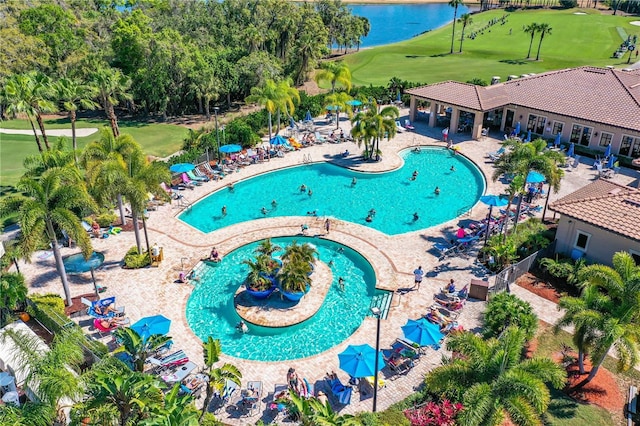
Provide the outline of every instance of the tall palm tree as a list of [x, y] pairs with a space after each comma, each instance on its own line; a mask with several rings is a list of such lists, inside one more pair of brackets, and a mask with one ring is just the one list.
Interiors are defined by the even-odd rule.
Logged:
[[456, 23], [458, 6], [463, 5], [463, 0], [449, 0], [448, 4], [449, 6], [454, 8], [453, 25], [452, 32], [451, 45], [450, 54], [453, 54], [454, 48], [455, 27]]
[[299, 92], [293, 85], [293, 81], [290, 79], [283, 79], [277, 83], [276, 89], [279, 98], [277, 104], [277, 115], [278, 129], [276, 133], [278, 133], [280, 129], [280, 118], [282, 113], [289, 117], [292, 116], [295, 111], [295, 105], [300, 104], [300, 97]]
[[218, 368], [213, 367], [219, 361], [219, 357], [221, 353], [221, 348], [220, 341], [209, 336], [206, 342], [203, 342], [204, 372], [209, 376], [209, 380], [207, 384], [204, 402], [200, 417], [200, 421], [204, 416], [215, 392], [222, 395], [225, 387], [228, 380], [240, 386], [242, 375], [240, 371], [233, 364], [225, 364]]
[[350, 121], [355, 124], [352, 128], [351, 133], [358, 143], [363, 142], [370, 144], [370, 152], [365, 147], [365, 157], [367, 154], [369, 159], [378, 158], [380, 152], [379, 145], [380, 140], [385, 137], [388, 139], [393, 138], [397, 132], [396, 120], [399, 116], [399, 110], [394, 106], [387, 106], [378, 112], [376, 103], [373, 101], [367, 110], [357, 113]]
[[39, 72], [33, 72], [29, 74], [33, 82], [33, 106], [36, 112], [36, 119], [46, 148], [49, 150], [50, 148], [42, 116], [43, 114], [57, 111], [57, 108], [55, 104], [52, 100], [55, 96], [55, 91], [54, 86], [51, 82], [50, 78], [44, 74]]
[[532, 45], [535, 35], [538, 30], [538, 24], [536, 23], [532, 23], [528, 25], [522, 30], [526, 33], [531, 35], [530, 36], [530, 43], [527, 55], [527, 59], [529, 59], [531, 53]]
[[546, 34], [551, 34], [552, 29], [548, 23], [541, 23], [543, 24], [539, 24], [537, 29], [540, 35], [539, 43], [537, 51], [536, 60], [537, 61], [539, 60], [541, 45], [544, 38]]
[[[64, 110], [68, 112], [72, 131], [72, 144], [74, 152], [77, 151], [76, 126], [77, 117], [76, 113], [79, 108], [93, 110], [97, 108], [98, 104], [92, 100], [98, 95], [97, 88], [91, 85], [81, 83], [77, 80], [68, 78], [61, 78], [54, 86], [58, 101], [62, 103]], [[75, 160], [77, 164], [77, 154]]]
[[459, 51], [461, 54], [462, 50], [462, 45], [463, 43], [466, 26], [470, 25], [473, 21], [471, 15], [467, 13], [467, 14], [460, 15], [462, 16], [457, 20], [463, 25], [460, 41], [460, 46]]
[[25, 195], [11, 195], [0, 202], [0, 214], [5, 214], [10, 211], [18, 213], [20, 226], [22, 231], [20, 243], [24, 256], [28, 259], [46, 241], [53, 250], [57, 271], [61, 279], [67, 304], [71, 306], [72, 302], [65, 269], [58, 243], [58, 232], [65, 231], [77, 244], [82, 250], [84, 256], [88, 258], [92, 251], [91, 240], [81, 224], [81, 218], [77, 216], [77, 211], [88, 212], [96, 211], [97, 207], [89, 195], [76, 170], [68, 167], [57, 167], [46, 170], [39, 179], [23, 176], [15, 187]]
[[352, 85], [351, 80], [351, 73], [347, 64], [342, 61], [337, 62], [326, 62], [321, 65], [321, 69], [315, 74], [314, 79], [318, 84], [323, 81], [328, 81], [331, 85], [331, 93], [335, 92], [336, 85], [342, 86], [346, 91], [350, 90]]
[[145, 339], [133, 329], [125, 326], [114, 331], [114, 335], [121, 344], [125, 352], [131, 357], [134, 368], [134, 371], [142, 372], [144, 369], [144, 365], [148, 357], [170, 341], [171, 337], [159, 334], [154, 334]]
[[269, 256], [270, 256], [275, 252], [281, 250], [281, 247], [273, 243], [271, 239], [267, 238], [259, 243], [258, 247], [255, 250], [257, 253], [262, 254]]
[[280, 103], [281, 95], [279, 92], [276, 82], [270, 79], [265, 81], [263, 86], [251, 88], [251, 94], [246, 99], [246, 103], [256, 103], [263, 106], [268, 111], [268, 116], [269, 142], [272, 138], [272, 114], [276, 112]]
[[332, 107], [336, 108], [336, 129], [340, 128], [339, 127], [340, 110], [345, 110], [349, 111], [349, 106], [347, 102], [352, 99], [346, 92], [335, 92], [325, 97], [325, 107]]
[[550, 400], [549, 384], [555, 388], [561, 388], [564, 384], [566, 376], [562, 368], [549, 358], [535, 358], [523, 360], [523, 349], [526, 342], [524, 332], [514, 327], [509, 327], [497, 338], [486, 340], [472, 333], [466, 332], [453, 335], [447, 342], [447, 348], [463, 355], [431, 371], [425, 378], [425, 383], [428, 390], [463, 404], [464, 409], [457, 417], [458, 424], [471, 426], [480, 425], [500, 425], [507, 418], [517, 425], [542, 424], [541, 417], [548, 407]]
[[576, 333], [580, 333], [580, 340], [586, 342], [585, 347], [590, 349], [590, 358], [592, 362], [592, 368], [588, 376], [574, 387], [578, 388], [584, 386], [594, 378], [610, 350], [615, 347], [618, 357], [618, 369], [625, 370], [636, 366], [640, 355], [638, 348], [640, 341], [640, 274], [640, 268], [628, 252], [616, 252], [613, 257], [613, 267], [602, 265], [590, 265], [581, 269], [578, 275], [583, 284], [580, 299], [566, 297], [563, 305], [570, 307], [574, 304], [583, 311], [578, 317], [573, 309], [569, 310], [561, 320], [561, 324], [576, 324]]
[[193, 403], [193, 397], [188, 394], [181, 394], [181, 388], [180, 384], [176, 384], [165, 396], [163, 402], [154, 406], [151, 416], [138, 423], [142, 426], [198, 426], [199, 412]]
[[113, 136], [117, 138], [120, 134], [115, 108], [121, 100], [132, 100], [132, 95], [128, 93], [132, 81], [119, 70], [106, 66], [97, 68], [92, 76], [92, 81], [98, 90], [98, 99], [110, 123]]

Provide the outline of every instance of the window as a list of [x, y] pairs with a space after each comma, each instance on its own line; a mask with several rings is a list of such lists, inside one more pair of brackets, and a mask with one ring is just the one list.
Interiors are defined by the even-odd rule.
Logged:
[[538, 116], [531, 114], [529, 114], [528, 118], [527, 129], [532, 131], [534, 133], [539, 134], [543, 134], [544, 130], [544, 126], [546, 121], [546, 117]]
[[562, 133], [563, 129], [564, 123], [560, 122], [554, 122], [553, 125], [552, 133], [553, 135], [557, 135], [558, 133]]
[[605, 133], [603, 132], [600, 137], [599, 146], [606, 147], [609, 145], [610, 145], [612, 138], [613, 135], [609, 133]]
[[592, 128], [576, 124], [574, 124], [572, 128], [571, 136], [570, 138], [570, 142], [577, 143], [581, 145], [588, 146], [590, 142], [592, 132]]
[[636, 264], [636, 265], [640, 266], [640, 252], [635, 251], [633, 250], [629, 250], [630, 255], [631, 255], [634, 260]]
[[577, 231], [576, 240], [575, 239], [574, 247], [579, 249], [585, 252], [587, 251], [587, 248], [590, 238], [591, 235], [583, 232], [581, 231]]
[[628, 156], [634, 158], [640, 158], [640, 138], [634, 138], [630, 136], [623, 135], [619, 152], [620, 155]]

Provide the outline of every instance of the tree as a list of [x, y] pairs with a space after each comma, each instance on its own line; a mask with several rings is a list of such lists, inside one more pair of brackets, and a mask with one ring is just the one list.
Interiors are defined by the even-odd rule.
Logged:
[[81, 218], [77, 216], [77, 211], [95, 211], [97, 207], [87, 192], [75, 169], [68, 167], [57, 167], [46, 170], [39, 179], [23, 176], [15, 187], [26, 195], [11, 195], [0, 202], [0, 214], [5, 215], [8, 211], [18, 212], [19, 222], [22, 232], [20, 243], [25, 259], [29, 259], [33, 252], [39, 249], [44, 241], [48, 243], [53, 250], [57, 271], [61, 279], [68, 306], [72, 304], [65, 268], [58, 243], [58, 232], [65, 231], [77, 244], [87, 259], [93, 251], [89, 236], [81, 224]]
[[455, 27], [458, 7], [464, 3], [463, 0], [449, 0], [448, 4], [449, 6], [454, 8], [453, 24], [452, 33], [451, 45], [450, 54], [453, 54], [454, 48]]
[[160, 348], [167, 344], [172, 338], [161, 334], [154, 334], [145, 338], [139, 334], [134, 329], [127, 327], [121, 327], [113, 332], [116, 338], [121, 344], [124, 350], [131, 358], [134, 367], [134, 371], [143, 372], [145, 363], [148, 358]]
[[72, 144], [76, 163], [77, 163], [77, 155], [74, 153], [77, 151], [76, 128], [76, 111], [80, 108], [92, 110], [96, 109], [99, 105], [92, 100], [97, 96], [97, 89], [90, 85], [83, 84], [76, 80], [68, 78], [62, 78], [54, 85], [57, 95], [57, 99], [62, 103], [64, 110], [68, 112], [72, 131]]
[[530, 34], [530, 43], [527, 55], [527, 60], [528, 58], [529, 60], [532, 47], [532, 45], [535, 35], [538, 30], [538, 24], [536, 23], [532, 23], [526, 26], [525, 26], [523, 30], [526, 34]]
[[379, 157], [379, 141], [385, 136], [389, 139], [394, 137], [397, 132], [397, 127], [395, 121], [399, 116], [399, 112], [397, 108], [393, 106], [388, 106], [378, 112], [377, 105], [374, 101], [366, 110], [360, 112], [350, 119], [353, 124], [351, 134], [358, 143], [365, 142], [365, 158], [373, 159]]
[[349, 110], [349, 106], [347, 102], [352, 99], [346, 92], [335, 92], [325, 97], [325, 106], [335, 108], [336, 116], [336, 129], [340, 128], [339, 127], [340, 110]]
[[538, 318], [529, 303], [520, 299], [516, 295], [504, 292], [494, 295], [491, 299], [484, 314], [484, 338], [498, 337], [508, 326], [516, 326], [524, 332], [527, 340], [533, 338], [538, 325]]
[[242, 375], [238, 369], [233, 364], [225, 364], [218, 368], [213, 367], [218, 362], [221, 351], [220, 341], [209, 336], [206, 342], [203, 342], [204, 372], [210, 377], [207, 383], [205, 397], [200, 419], [201, 421], [207, 411], [214, 393], [223, 394], [228, 379], [240, 387]]
[[278, 82], [276, 88], [276, 92], [278, 97], [277, 108], [277, 115], [278, 129], [276, 135], [280, 129], [280, 121], [281, 113], [285, 113], [286, 117], [291, 117], [295, 111], [295, 105], [300, 104], [300, 96], [298, 90], [292, 86], [293, 83], [291, 79], [285, 79]]
[[473, 22], [471, 15], [467, 13], [462, 15], [461, 16], [458, 20], [463, 26], [460, 40], [460, 44], [459, 53], [463, 52], [462, 51], [462, 46], [464, 38], [465, 28]]
[[331, 85], [331, 93], [334, 93], [337, 85], [339, 85], [347, 91], [351, 90], [351, 73], [349, 67], [345, 62], [340, 61], [338, 62], [325, 62], [317, 72], [314, 79], [318, 84], [323, 81], [329, 82]]
[[543, 24], [539, 24], [537, 29], [540, 34], [539, 44], [538, 47], [537, 51], [536, 60], [537, 62], [539, 60], [541, 45], [545, 35], [547, 34], [551, 35], [552, 28], [551, 28], [549, 24], [545, 23], [541, 23]]
[[267, 110], [268, 115], [269, 142], [272, 138], [272, 114], [276, 112], [279, 106], [281, 95], [278, 90], [276, 82], [272, 80], [267, 80], [263, 86], [251, 88], [251, 95], [246, 98], [246, 102], [251, 103], [256, 103], [262, 106]]
[[2, 273], [0, 276], [0, 327], [3, 327], [7, 323], [10, 316], [10, 312], [16, 308], [18, 304], [24, 302], [28, 293], [28, 290], [25, 284], [24, 276], [19, 273]]
[[152, 415], [148, 418], [144, 419], [140, 424], [142, 426], [198, 426], [198, 411], [193, 403], [193, 397], [188, 394], [181, 394], [181, 384], [175, 384], [169, 393], [165, 395], [163, 403], [155, 406], [152, 410]]
[[559, 324], [574, 324], [579, 335], [576, 339], [584, 349], [589, 349], [592, 368], [588, 376], [574, 387], [579, 388], [590, 382], [595, 376], [610, 350], [615, 348], [618, 358], [617, 368], [622, 371], [636, 366], [639, 357], [638, 346], [640, 342], [640, 268], [628, 252], [616, 252], [613, 257], [613, 267], [598, 264], [586, 266], [580, 270], [579, 277], [583, 284], [580, 298], [564, 297], [561, 301], [562, 305], [569, 308]]
[[542, 424], [541, 417], [548, 407], [550, 400], [549, 384], [557, 389], [564, 385], [565, 373], [561, 367], [548, 358], [535, 358], [523, 360], [523, 349], [526, 341], [524, 332], [514, 327], [508, 327], [500, 337], [487, 340], [470, 332], [456, 333], [448, 339], [447, 348], [461, 355], [434, 369], [425, 377], [425, 383], [428, 390], [463, 404], [464, 410], [457, 415], [458, 425], [500, 425], [507, 418], [516, 425]]
[[120, 133], [114, 107], [118, 105], [121, 100], [131, 100], [132, 96], [127, 92], [131, 85], [131, 80], [124, 75], [120, 70], [114, 69], [103, 65], [96, 69], [92, 75], [92, 82], [98, 89], [98, 98], [110, 124], [113, 136], [117, 138]]

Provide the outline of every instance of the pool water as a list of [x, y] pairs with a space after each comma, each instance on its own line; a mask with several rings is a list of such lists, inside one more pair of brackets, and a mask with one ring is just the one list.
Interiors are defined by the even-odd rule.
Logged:
[[[473, 163], [461, 155], [454, 155], [447, 148], [428, 147], [416, 152], [406, 150], [400, 153], [404, 160], [403, 167], [394, 171], [382, 173], [362, 173], [325, 163], [297, 166], [262, 174], [237, 183], [232, 191], [226, 188], [216, 191], [181, 214], [179, 219], [205, 233], [241, 222], [276, 216], [304, 216], [315, 210], [319, 216], [329, 216], [371, 227], [390, 235], [400, 234], [427, 228], [453, 219], [473, 207], [484, 191], [485, 183], [482, 174]], [[377, 212], [372, 222], [365, 222], [368, 212], [373, 208]], [[302, 184], [312, 191], [312, 195], [299, 191]], [[419, 174], [415, 180], [410, 179], [415, 169]], [[437, 185], [440, 189], [440, 195], [433, 194]], [[223, 205], [228, 210], [226, 215], [221, 214]], [[418, 220], [413, 219], [413, 212], [418, 212]], [[265, 215], [261, 210], [263, 206], [267, 210]], [[352, 186], [353, 177], [358, 181]], [[274, 199], [277, 206], [271, 206]]]
[[[241, 261], [255, 257], [254, 250], [260, 242], [243, 246], [229, 253], [216, 266], [206, 263], [200, 271], [201, 282], [195, 287], [187, 303], [186, 315], [189, 326], [200, 339], [205, 340], [210, 336], [221, 341], [222, 351], [227, 355], [244, 359], [266, 361], [279, 361], [303, 358], [323, 352], [341, 343], [356, 331], [368, 313], [371, 299], [376, 293], [374, 272], [370, 264], [356, 251], [329, 240], [306, 237], [283, 237], [271, 239], [278, 246], [283, 247], [295, 240], [299, 243], [311, 243], [316, 246], [320, 260], [328, 264], [332, 260], [333, 281], [322, 306], [314, 316], [304, 322], [290, 327], [272, 328], [248, 324], [249, 330], [245, 335], [236, 331], [235, 326], [240, 320], [234, 306], [234, 295], [249, 270]], [[345, 291], [341, 290], [337, 283], [339, 277], [344, 277]], [[277, 293], [270, 297], [278, 297]]]

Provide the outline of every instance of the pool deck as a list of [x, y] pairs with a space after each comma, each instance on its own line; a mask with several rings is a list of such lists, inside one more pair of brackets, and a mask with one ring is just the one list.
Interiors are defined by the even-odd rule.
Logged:
[[[331, 239], [354, 248], [372, 263], [376, 273], [378, 287], [396, 292], [388, 318], [381, 322], [380, 348], [386, 348], [403, 333], [400, 328], [410, 318], [419, 318], [433, 303], [433, 295], [453, 277], [459, 287], [473, 279], [492, 278], [477, 260], [474, 251], [465, 256], [449, 257], [442, 261], [432, 251], [434, 243], [452, 238], [460, 223], [484, 217], [488, 209], [482, 204], [476, 205], [467, 215], [424, 230], [393, 236], [359, 225], [333, 219], [330, 233], [326, 235], [322, 225], [325, 218], [293, 217], [266, 218], [230, 226], [205, 235], [175, 218], [182, 210], [173, 202], [151, 212], [147, 222], [150, 244], [156, 243], [164, 249], [164, 261], [156, 268], [126, 270], [121, 268], [121, 262], [127, 250], [136, 244], [133, 233], [127, 232], [104, 239], [93, 239], [94, 249], [105, 254], [105, 263], [96, 273], [97, 282], [108, 287], [105, 296], [116, 295], [118, 305], [124, 305], [128, 317], [134, 322], [145, 316], [161, 313], [172, 320], [171, 335], [175, 343], [174, 348], [184, 350], [194, 362], [201, 366], [203, 362], [200, 341], [188, 327], [185, 315], [186, 303], [192, 289], [191, 284], [176, 283], [179, 272], [189, 270], [215, 246], [222, 256], [240, 246], [267, 237], [299, 235], [302, 222], [311, 226], [307, 235]], [[288, 153], [284, 157], [245, 167], [217, 182], [209, 182], [193, 190], [183, 191], [185, 198], [193, 202], [228, 184], [271, 170], [311, 162], [328, 161], [360, 171], [378, 172], [402, 167], [402, 159], [396, 154], [404, 148], [431, 145], [445, 146], [439, 139], [440, 130], [428, 128], [424, 122], [417, 122], [415, 131], [400, 133], [392, 140], [379, 143], [383, 153], [381, 162], [360, 162], [354, 154], [362, 151], [353, 143], [323, 144]], [[349, 377], [339, 369], [337, 355], [350, 344], [375, 344], [376, 319], [368, 317], [350, 338], [330, 350], [308, 358], [285, 362], [261, 362], [241, 360], [223, 355], [220, 361], [235, 364], [243, 374], [243, 387], [249, 381], [263, 381], [263, 401], [258, 414], [248, 419], [229, 407], [216, 414], [225, 423], [236, 425], [254, 423], [261, 418], [267, 423], [274, 418], [265, 405], [271, 399], [275, 383], [285, 383], [288, 367], [294, 367], [300, 376], [320, 385], [325, 373], [335, 371], [344, 383]], [[432, 350], [405, 376], [387, 378], [385, 387], [378, 392], [378, 410], [382, 410], [412, 393], [421, 383], [425, 373], [439, 364], [444, 348], [437, 353]], [[54, 259], [39, 252], [34, 255], [31, 263], [20, 262], [20, 269], [25, 274], [31, 292], [63, 294], [60, 281], [55, 272]], [[488, 137], [480, 141], [466, 140], [460, 135], [453, 136], [460, 153], [473, 161], [485, 175], [488, 194], [500, 194], [505, 185], [491, 180], [493, 169], [485, 156], [499, 148], [500, 140]], [[567, 173], [559, 193], [550, 195], [553, 200], [572, 192], [597, 178], [590, 164], [583, 163]], [[457, 321], [467, 329], [478, 329], [485, 302], [470, 299]], [[92, 292], [90, 274], [69, 276], [72, 296]], [[342, 414], [371, 410], [372, 397], [354, 393], [351, 404], [341, 409]], [[413, 288], [413, 271], [419, 264], [426, 271], [426, 277], [419, 288]], [[612, 179], [626, 185], [638, 178], [634, 171], [624, 171]], [[90, 334], [88, 317], [79, 317], [78, 321]], [[331, 125], [315, 126], [324, 134], [330, 133]], [[78, 253], [77, 249], [62, 248], [63, 256]], [[339, 123], [346, 133], [351, 127], [347, 120]], [[340, 154], [348, 149], [352, 154], [344, 159]], [[402, 109], [402, 122], [409, 111]]]

